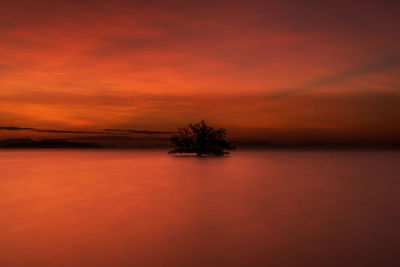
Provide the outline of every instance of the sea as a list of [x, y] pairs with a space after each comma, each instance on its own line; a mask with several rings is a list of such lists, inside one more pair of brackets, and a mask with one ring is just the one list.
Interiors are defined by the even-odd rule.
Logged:
[[108, 266], [324, 266], [400, 266], [400, 152], [393, 151], [239, 150], [224, 157], [204, 157], [168, 155], [165, 150], [105, 150], [101, 149], [73, 150], [0, 150], [0, 267], [27, 266], [69, 266], [73, 267]]

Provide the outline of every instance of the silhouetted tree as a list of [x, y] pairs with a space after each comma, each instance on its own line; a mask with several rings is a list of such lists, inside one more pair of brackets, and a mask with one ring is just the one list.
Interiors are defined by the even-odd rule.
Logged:
[[226, 130], [222, 128], [216, 129], [212, 127], [207, 126], [205, 122], [201, 121], [200, 123], [191, 124], [184, 128], [180, 128], [178, 134], [171, 137], [171, 146], [172, 150], [169, 151], [170, 154], [175, 153], [195, 153], [199, 156], [206, 155], [213, 155], [218, 156], [230, 153], [223, 150], [232, 150], [236, 149], [226, 140]]

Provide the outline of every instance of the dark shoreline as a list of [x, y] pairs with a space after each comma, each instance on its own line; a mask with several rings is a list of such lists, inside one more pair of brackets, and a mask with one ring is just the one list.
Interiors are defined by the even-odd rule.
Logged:
[[[103, 144], [95, 142], [79, 142], [66, 139], [45, 139], [37, 141], [27, 138], [22, 138], [18, 139], [14, 139], [0, 140], [0, 150], [11, 149], [91, 149], [114, 150], [167, 150], [170, 148], [167, 143], [143, 144], [138, 143], [134, 144], [123, 143], [117, 144]], [[249, 143], [233, 142], [234, 146], [240, 151], [245, 151], [249, 150], [254, 151], [260, 150], [265, 151], [378, 151], [382, 150], [387, 151], [400, 151], [400, 144], [317, 144], [276, 144], [268, 142], [259, 142]]]

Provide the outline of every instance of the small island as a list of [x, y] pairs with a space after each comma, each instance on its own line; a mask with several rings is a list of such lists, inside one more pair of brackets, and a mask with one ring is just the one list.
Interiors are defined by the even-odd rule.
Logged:
[[168, 154], [185, 153], [194, 153], [198, 156], [208, 155], [215, 156], [222, 156], [230, 153], [224, 150], [236, 150], [226, 139], [227, 134], [225, 129], [221, 128], [215, 129], [209, 126], [203, 121], [199, 122], [201, 123], [190, 124], [186, 127], [179, 129], [177, 134], [171, 137], [171, 149]]

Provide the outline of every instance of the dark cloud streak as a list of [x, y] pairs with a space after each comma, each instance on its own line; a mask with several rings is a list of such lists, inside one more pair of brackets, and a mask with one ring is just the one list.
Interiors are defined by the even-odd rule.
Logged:
[[22, 131], [25, 130], [43, 133], [64, 133], [83, 134], [105, 134], [102, 132], [82, 131], [67, 131], [61, 130], [43, 129], [29, 128], [17, 127], [13, 127], [15, 126], [8, 127], [0, 126], [0, 130], [18, 131]]
[[156, 134], [173, 134], [177, 132], [167, 131], [156, 131], [138, 130], [128, 130], [110, 129], [105, 129], [102, 131], [111, 132], [124, 132], [128, 133], [143, 134], [151, 134], [149, 135]]
[[11, 127], [0, 126], [0, 130], [18, 131], [22, 131], [26, 130], [31, 131], [42, 133], [57, 133], [78, 134], [101, 134], [103, 135], [108, 133], [106, 132], [117, 132], [121, 134], [145, 134], [149, 135], [158, 134], [171, 134], [175, 132], [162, 131], [158, 131], [136, 130], [129, 130], [109, 129], [105, 129], [102, 131], [72, 131], [60, 130], [44, 129], [28, 128], [9, 126]]

